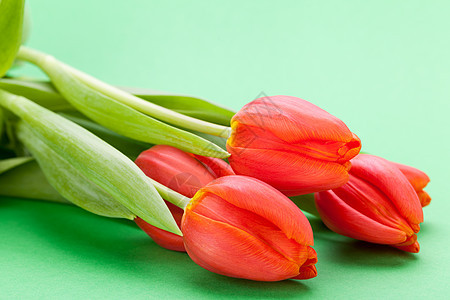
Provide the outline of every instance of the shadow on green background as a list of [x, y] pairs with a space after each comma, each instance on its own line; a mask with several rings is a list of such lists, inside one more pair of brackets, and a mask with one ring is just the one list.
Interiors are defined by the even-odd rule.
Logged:
[[[48, 286], [48, 296], [55, 295], [55, 287], [65, 282], [70, 282], [75, 285], [86, 284], [85, 280], [92, 280], [91, 276], [95, 277], [98, 285], [107, 284], [111, 278], [121, 278], [143, 288], [142, 295], [150, 295], [155, 292], [159, 293], [163, 292], [169, 296], [182, 295], [189, 292], [193, 295], [239, 296], [290, 297], [295, 294], [308, 292], [309, 287], [300, 281], [288, 281], [265, 283], [230, 278], [212, 273], [199, 267], [184, 253], [166, 250], [158, 246], [131, 221], [104, 218], [90, 214], [78, 208], [67, 205], [28, 200], [8, 199], [0, 199], [0, 218], [2, 219], [0, 237], [5, 233], [27, 242], [17, 244], [9, 239], [7, 246], [0, 249], [0, 257], [10, 257], [7, 263], [17, 267], [8, 273], [9, 281], [19, 280], [28, 266], [35, 270], [33, 281], [27, 284], [41, 283], [50, 270], [61, 264], [61, 277], [45, 282]], [[26, 288], [26, 283], [20, 291], [12, 286], [2, 286], [1, 295], [22, 295], [26, 297], [34, 295], [34, 290]], [[146, 291], [146, 287], [155, 286], [155, 281], [165, 285], [162, 291]], [[78, 295], [89, 294], [93, 291], [83, 291]], [[83, 267], [94, 270], [87, 274]], [[11, 252], [18, 255], [16, 260], [11, 256]], [[125, 286], [123, 291], [118, 294], [127, 293]]]
[[[189, 295], [194, 298], [204, 296], [249, 298], [294, 298], [304, 294], [313, 296], [330, 288], [336, 281], [327, 282], [321, 279], [329, 277], [333, 278], [336, 270], [344, 271], [349, 275], [356, 270], [381, 274], [389, 274], [389, 270], [398, 270], [407, 269], [419, 261], [418, 256], [406, 253], [388, 246], [377, 245], [353, 240], [336, 234], [327, 229], [319, 219], [310, 217], [315, 237], [315, 248], [318, 253], [319, 261], [318, 265], [319, 277], [305, 281], [290, 280], [279, 282], [267, 283], [229, 278], [206, 271], [192, 262], [186, 254], [167, 250], [158, 246], [131, 221], [105, 218], [93, 215], [73, 206], [38, 201], [2, 198], [0, 202], [0, 240], [7, 241], [0, 249], [0, 268], [9, 270], [0, 277], [1, 296], [32, 297], [36, 292], [36, 286], [41, 286], [40, 297], [61, 297], [67, 293], [67, 289], [74, 288], [74, 297], [111, 295], [115, 298], [125, 297], [132, 292], [135, 297], [157, 295], [174, 298]], [[16, 289], [19, 282], [22, 288]], [[321, 284], [329, 286], [325, 288]]]
[[313, 230], [316, 244], [326, 243], [332, 246], [333, 251], [329, 253], [329, 258], [333, 260], [336, 264], [346, 265], [345, 264], [364, 267], [378, 267], [382, 268], [400, 266], [410, 263], [417, 259], [416, 255], [402, 251], [387, 245], [380, 245], [356, 240], [338, 235], [327, 228], [319, 219], [315, 218], [316, 219], [310, 220]]

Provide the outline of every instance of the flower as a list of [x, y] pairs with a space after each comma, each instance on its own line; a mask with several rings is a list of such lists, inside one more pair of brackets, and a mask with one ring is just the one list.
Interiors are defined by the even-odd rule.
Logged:
[[259, 98], [244, 106], [231, 120], [232, 133], [227, 142], [227, 149], [231, 155], [229, 159], [230, 165], [237, 174], [250, 176], [261, 180], [273, 186], [288, 196], [303, 194], [334, 188], [347, 183], [351, 159], [359, 153], [361, 146], [360, 139], [348, 129], [342, 121], [318, 107], [302, 99], [289, 96], [274, 96]]
[[318, 212], [326, 226], [337, 233], [353, 238], [374, 243], [387, 244], [408, 252], [418, 253], [420, 249], [416, 234], [420, 229], [419, 225], [423, 220], [423, 214], [419, 197], [408, 179], [395, 164], [377, 156], [361, 154], [352, 160], [352, 166], [348, 183], [332, 190], [315, 193], [315, 201]]
[[429, 205], [431, 201], [431, 198], [428, 193], [423, 190], [427, 185], [430, 181], [429, 177], [424, 172], [413, 167], [393, 162], [390, 162], [395, 166], [404, 174], [417, 193], [422, 207]]
[[[165, 145], [157, 145], [141, 153], [138, 157], [135, 162], [146, 175], [173, 190], [187, 197], [191, 197], [202, 187], [211, 181], [219, 177], [234, 174], [230, 167], [225, 161], [215, 158], [204, 157], [187, 153], [174, 147]], [[185, 251], [182, 237], [156, 227], [151, 225], [137, 217], [135, 220], [136, 224], [143, 230], [159, 245], [167, 249], [178, 251]], [[183, 213], [182, 209], [166, 201], [166, 203], [179, 227]]]
[[297, 206], [279, 191], [259, 180], [245, 176], [232, 175], [219, 178], [211, 182], [197, 192], [185, 210], [181, 225], [186, 250], [189, 255], [197, 264], [206, 269], [216, 273], [232, 277], [263, 281], [275, 281], [287, 279], [307, 279], [317, 276], [315, 265], [317, 258], [315, 251], [311, 247], [313, 243], [313, 235], [311, 227], [306, 217]]

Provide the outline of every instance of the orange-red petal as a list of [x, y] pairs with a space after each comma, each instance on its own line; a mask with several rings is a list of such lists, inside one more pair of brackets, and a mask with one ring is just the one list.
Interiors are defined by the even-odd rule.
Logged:
[[222, 177], [215, 180], [200, 190], [191, 202], [188, 208], [194, 209], [198, 198], [201, 198], [201, 193], [210, 193], [218, 196], [233, 205], [242, 209], [247, 210], [268, 220], [283, 231], [286, 236], [293, 239], [301, 244], [308, 245], [313, 245], [313, 235], [311, 227], [306, 217], [296, 205], [280, 192], [263, 182], [254, 178], [243, 176], [232, 175], [230, 176]]
[[174, 147], [163, 145], [157, 145], [141, 153], [135, 162], [139, 167], [147, 176], [172, 189], [188, 197], [192, 197], [198, 189], [215, 179], [215, 176], [199, 161], [188, 154]]
[[417, 191], [418, 196], [422, 207], [428, 206], [429, 205], [431, 201], [431, 197], [430, 196], [427, 192], [423, 191]]
[[192, 211], [187, 211], [183, 219], [182, 225], [185, 244], [186, 249], [189, 255], [196, 263], [205, 268], [216, 273], [232, 277], [243, 278], [261, 281], [276, 281], [291, 278], [299, 274], [299, 264], [287, 259], [282, 255], [255, 237], [240, 229], [224, 223], [213, 220], [198, 214]]
[[418, 253], [420, 250], [420, 246], [418, 242], [416, 240], [416, 242], [410, 245], [404, 246], [393, 246], [400, 250], [413, 253]]
[[372, 184], [381, 190], [392, 202], [405, 219], [414, 225], [423, 222], [423, 213], [421, 204], [416, 192], [407, 179], [398, 168], [394, 167], [392, 163], [380, 157], [366, 154], [360, 154], [350, 162], [352, 162], [351, 174], [356, 176]]
[[427, 174], [420, 170], [416, 168], [406, 165], [394, 162], [389, 162], [398, 168], [406, 177], [408, 180], [412, 185], [416, 191], [419, 191], [426, 187], [427, 185], [430, 181], [430, 179]]
[[377, 222], [386, 226], [398, 229], [404, 232], [408, 235], [412, 235], [414, 232], [413, 224], [410, 224], [398, 211], [389, 198], [379, 189], [375, 186], [351, 174], [348, 183], [338, 188], [333, 189], [333, 191], [338, 198], [360, 213]]
[[196, 213], [210, 219], [227, 224], [244, 231], [263, 242], [269, 247], [278, 252], [288, 259], [296, 262], [297, 264], [302, 265], [308, 258], [309, 253], [306, 245], [301, 244], [290, 238], [274, 224], [268, 220], [248, 210], [243, 209], [228, 202], [216, 195], [209, 193], [205, 193], [201, 195], [201, 199], [195, 206]]
[[172, 233], [158, 228], [149, 224], [138, 217], [134, 221], [138, 226], [152, 238], [155, 243], [162, 247], [170, 250], [184, 252], [186, 251], [184, 246], [183, 239], [181, 236]]
[[332, 191], [325, 191], [315, 194], [316, 207], [324, 223], [332, 230], [340, 234], [353, 238], [365, 241], [382, 244], [397, 244], [406, 241], [407, 237], [406, 233], [401, 230], [387, 226], [373, 220], [350, 206]]
[[300, 280], [309, 279], [313, 278], [317, 276], [317, 270], [315, 265], [310, 265], [308, 266], [304, 266], [300, 267], [299, 272], [300, 273], [296, 276], [291, 278], [292, 279], [296, 279]]
[[428, 193], [423, 190], [427, 185], [431, 181], [427, 174], [420, 170], [416, 168], [409, 166], [393, 162], [389, 162], [398, 168], [406, 177], [413, 187], [417, 193], [421, 204], [423, 208], [431, 203], [431, 198]]
[[237, 174], [243, 174], [257, 178], [273, 186], [288, 196], [300, 195], [334, 188], [342, 185], [346, 183], [348, 179], [348, 171], [350, 163], [343, 164], [324, 161], [310, 158], [301, 154], [290, 152], [282, 152], [264, 149], [239, 149], [227, 147], [231, 155], [229, 158], [230, 163]]
[[341, 141], [352, 141], [353, 135], [344, 122], [315, 105], [305, 100], [296, 97], [279, 95], [277, 96], [263, 97], [255, 100], [246, 105], [232, 118], [231, 125], [236, 122], [266, 129], [284, 141], [291, 143], [297, 143], [308, 140]]

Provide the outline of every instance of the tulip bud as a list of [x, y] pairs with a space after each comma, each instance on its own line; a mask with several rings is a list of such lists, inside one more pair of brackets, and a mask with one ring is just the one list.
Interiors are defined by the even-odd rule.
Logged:
[[[141, 153], [138, 157], [135, 162], [142, 171], [149, 177], [177, 192], [187, 197], [192, 197], [199, 189], [218, 177], [234, 174], [228, 164], [224, 161], [219, 159], [192, 155], [174, 147], [165, 145], [157, 145]], [[167, 249], [178, 251], [185, 251], [182, 237], [156, 227], [151, 225], [139, 218], [135, 218], [135, 223], [143, 230], [159, 245]], [[166, 203], [178, 226], [180, 225], [183, 213], [182, 209], [166, 201]]]
[[302, 99], [289, 96], [273, 96], [259, 98], [244, 106], [231, 120], [232, 133], [227, 142], [227, 150], [232, 154], [229, 158], [230, 165], [237, 174], [250, 176], [261, 180], [273, 186], [288, 196], [303, 194], [334, 188], [342, 185], [347, 182], [351, 159], [359, 153], [361, 146], [360, 139], [348, 129], [342, 121], [316, 106]]
[[311, 227], [307, 219], [298, 207], [284, 195], [267, 184], [251, 177], [234, 175], [219, 178], [211, 182], [197, 192], [185, 210], [181, 227], [183, 234], [186, 251], [193, 260], [202, 267], [216, 273], [232, 277], [263, 281], [275, 281], [287, 279], [306, 279], [315, 277], [317, 273], [315, 266], [317, 259], [316, 253], [311, 247], [313, 243], [313, 235]]
[[316, 193], [315, 198], [316, 206], [321, 217], [326, 226], [337, 233], [353, 238], [374, 243], [391, 245], [399, 249], [409, 252], [417, 253], [420, 249], [416, 234], [420, 229], [419, 223], [423, 222], [423, 213], [419, 198], [411, 183], [395, 164], [377, 156], [361, 154], [351, 161], [352, 166], [348, 183], [335, 189]]

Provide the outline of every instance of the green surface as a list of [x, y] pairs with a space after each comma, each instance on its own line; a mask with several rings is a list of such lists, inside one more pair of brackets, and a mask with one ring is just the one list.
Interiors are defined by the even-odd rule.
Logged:
[[[421, 250], [417, 256], [386, 247], [359, 242], [333, 234], [317, 222], [313, 222], [318, 260], [318, 277], [312, 280], [259, 283], [222, 277], [204, 270], [192, 263], [186, 255], [158, 248], [145, 234], [132, 224], [96, 216], [71, 206], [4, 198], [0, 199], [0, 298], [184, 298], [234, 298], [238, 296], [256, 298], [372, 298], [447, 299], [450, 292], [449, 217], [450, 205], [448, 187], [450, 108], [450, 59], [448, 54], [450, 25], [448, 1], [278, 1], [188, 1], [70, 1], [42, 0], [30, 2], [33, 26], [29, 44], [110, 83], [123, 86], [137, 86], [198, 96], [237, 109], [261, 94], [288, 94], [309, 100], [344, 120], [362, 140], [364, 150], [388, 159], [415, 166], [427, 172], [432, 181], [427, 189], [434, 200], [425, 210], [425, 222], [419, 235]], [[28, 66], [23, 73], [43, 76]]]

